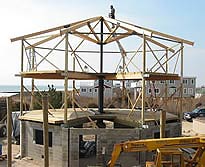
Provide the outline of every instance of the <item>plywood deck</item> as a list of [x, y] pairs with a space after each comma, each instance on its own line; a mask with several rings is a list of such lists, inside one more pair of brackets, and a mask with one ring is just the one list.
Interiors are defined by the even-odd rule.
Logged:
[[[129, 118], [128, 115], [131, 111], [127, 109], [104, 109], [105, 114], [94, 114], [93, 111], [97, 111], [98, 110], [93, 108], [91, 112], [84, 110], [86, 111], [81, 111], [81, 110], [77, 108], [75, 113], [72, 108], [69, 108], [68, 111], [68, 117], [67, 115], [68, 124], [79, 124], [79, 121], [83, 123], [89, 121], [88, 116], [92, 119], [94, 120], [99, 119], [110, 120], [120, 122], [124, 122], [128, 124], [131, 122], [135, 124], [141, 119], [139, 110], [136, 110], [130, 114]], [[64, 115], [63, 109], [55, 109], [57, 110], [50, 109], [49, 112], [52, 113], [48, 115], [48, 122], [51, 124], [62, 124], [64, 119], [63, 117]], [[42, 110], [33, 110], [20, 117], [21, 120], [28, 121], [43, 122], [43, 117]], [[155, 121], [155, 120], [159, 121], [160, 116], [160, 112], [145, 112], [145, 121]], [[177, 119], [177, 116], [173, 115], [174, 114], [167, 113], [167, 120]]]
[[66, 73], [62, 70], [53, 70], [49, 71], [35, 71], [23, 72], [16, 76], [21, 76], [25, 78], [44, 79], [64, 79], [66, 75], [67, 77], [68, 75], [68, 79], [85, 80], [96, 80], [102, 77], [106, 80], [140, 80], [144, 77], [147, 80], [178, 80], [181, 78], [177, 75], [179, 74], [175, 74], [167, 73], [169, 74], [162, 73], [158, 73], [148, 72], [144, 74], [141, 73], [143, 72], [136, 72], [116, 73], [92, 73], [73, 71], [69, 71]]

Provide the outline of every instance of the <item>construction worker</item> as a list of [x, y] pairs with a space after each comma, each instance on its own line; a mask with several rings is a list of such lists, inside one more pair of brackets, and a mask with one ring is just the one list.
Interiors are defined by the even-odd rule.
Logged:
[[110, 6], [111, 12], [109, 13], [109, 17], [113, 19], [115, 19], [115, 10], [113, 6], [113, 5]]
[[[109, 17], [113, 19], [115, 19], [115, 10], [113, 6], [114, 5], [110, 5], [111, 12], [109, 13]], [[113, 23], [112, 26], [113, 29], [115, 27]]]

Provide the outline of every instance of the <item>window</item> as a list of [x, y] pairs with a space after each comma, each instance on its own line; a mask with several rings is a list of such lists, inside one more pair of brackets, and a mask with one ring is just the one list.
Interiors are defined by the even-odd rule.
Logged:
[[162, 80], [161, 79], [160, 84], [164, 84], [165, 82], [166, 81]]
[[194, 85], [194, 79], [191, 79], [191, 84]]
[[81, 89], [82, 92], [86, 92], [86, 89], [84, 88]]
[[187, 85], [188, 84], [188, 80], [187, 79], [183, 79], [183, 84]]
[[169, 94], [171, 94], [171, 95], [175, 93], [176, 93], [177, 90], [176, 87], [170, 87], [169, 90]]
[[174, 80], [170, 80], [169, 82], [170, 84], [174, 84], [176, 82]]
[[193, 88], [188, 88], [188, 94], [193, 94]]
[[155, 90], [156, 95], [157, 94], [161, 93], [160, 92], [160, 91], [157, 87]]
[[[34, 140], [35, 144], [43, 145], [43, 131], [42, 130], [34, 129], [33, 138], [33, 142]], [[49, 143], [49, 147], [52, 147], [52, 132], [49, 132], [48, 137]]]
[[97, 92], [97, 89], [95, 89], [95, 92]]
[[89, 92], [92, 92], [92, 89], [89, 89]]
[[[156, 94], [159, 94], [160, 92], [159, 88], [155, 88], [155, 90], [152, 91], [151, 89], [148, 89], [148, 93], [151, 94], [152, 92]], [[154, 91], [154, 92], [153, 91]]]
[[184, 94], [187, 94], [187, 88], [184, 88], [183, 91]]

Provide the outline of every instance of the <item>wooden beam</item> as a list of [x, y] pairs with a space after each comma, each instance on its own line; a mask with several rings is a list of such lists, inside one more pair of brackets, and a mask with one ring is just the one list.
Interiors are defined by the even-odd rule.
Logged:
[[92, 32], [98, 42], [98, 44], [100, 40], [96, 33], [95, 34], [94, 28], [91, 27], [90, 22], [87, 23], [87, 24], [90, 30], [90, 32]]
[[7, 97], [7, 167], [12, 167], [12, 110], [11, 105], [12, 107], [11, 97]]
[[[123, 35], [115, 36], [111, 38], [108, 40], [107, 39], [107, 43], [112, 43], [110, 42], [116, 41], [129, 36], [131, 33], [132, 35], [132, 32], [130, 30], [129, 32]], [[129, 33], [130, 33], [130, 34], [129, 34]]]
[[72, 31], [74, 32], [73, 35], [77, 36], [85, 40], [89, 40], [88, 41], [98, 44], [96, 43], [100, 42], [92, 38], [87, 35], [81, 34], [83, 33], [76, 31]]
[[[146, 36], [146, 40], [153, 43], [154, 44], [159, 46], [173, 53], [175, 52], [175, 50], [157, 41], [151, 38], [147, 37]], [[139, 35], [138, 35], [138, 36], [142, 37]]]
[[51, 36], [47, 38], [37, 42], [31, 45], [26, 47], [25, 49], [29, 49], [37, 46], [47, 42], [60, 36], [58, 35], [60, 34], [53, 34], [55, 35], [51, 35]]
[[98, 19], [102, 17], [93, 17], [95, 18], [84, 19], [86, 20], [79, 21], [69, 24], [56, 27], [48, 29], [33, 33], [17, 37], [11, 39], [11, 42], [15, 42], [16, 41], [25, 39], [36, 36], [43, 34], [49, 33], [55, 31], [65, 29], [67, 27], [71, 27], [77, 24], [88, 21], [88, 20], [98, 18]]
[[[118, 22], [119, 22], [124, 24], [128, 26], [126, 27], [130, 27], [132, 30], [132, 26], [134, 29], [138, 28], [136, 29], [141, 29], [141, 33], [142, 35], [142, 31], [148, 32], [152, 35], [149, 35], [151, 37], [152, 36], [155, 34], [156, 35], [160, 35], [158, 36], [164, 37], [169, 39], [174, 40], [178, 42], [180, 42], [190, 45], [192, 45], [193, 47], [194, 43], [194, 42], [187, 40], [174, 36], [167, 34], [163, 33], [150, 29], [140, 26], [135, 25], [130, 23], [118, 20], [115, 21]], [[145, 35], [148, 35], [148, 34], [145, 33]], [[137, 30], [136, 32], [138, 32]]]
[[42, 99], [43, 115], [43, 139], [44, 143], [43, 141], [44, 147], [44, 167], [48, 167], [49, 165], [49, 142], [48, 135], [49, 137], [48, 132], [48, 96], [46, 95], [44, 95]]

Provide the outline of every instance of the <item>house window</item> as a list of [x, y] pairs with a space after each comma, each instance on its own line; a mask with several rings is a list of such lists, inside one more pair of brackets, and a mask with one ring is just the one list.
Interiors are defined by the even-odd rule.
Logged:
[[[157, 88], [155, 88], [154, 91], [155, 94], [159, 94], [160, 92], [161, 91]], [[148, 89], [148, 93], [151, 94], [153, 91], [150, 89]]]
[[194, 79], [191, 79], [191, 84], [194, 85]]
[[89, 92], [92, 92], [92, 89], [89, 89]]
[[[36, 144], [43, 145], [43, 131], [42, 130], [34, 129], [33, 130], [34, 134], [33, 132], [33, 140], [35, 143]], [[49, 132], [48, 137], [49, 143], [49, 147], [52, 147], [52, 132]]]
[[82, 92], [86, 92], [86, 89], [84, 88], [81, 89]]
[[188, 80], [187, 79], [183, 79], [183, 84], [187, 85], [188, 84]]
[[187, 94], [187, 88], [184, 88], [183, 91], [184, 94]]
[[170, 84], [174, 84], [176, 82], [174, 80], [170, 80], [169, 82]]
[[97, 89], [95, 89], [95, 92], [97, 92]]
[[157, 87], [155, 90], [156, 95], [157, 94], [161, 93], [160, 92], [160, 91]]
[[193, 88], [188, 88], [188, 94], [193, 94]]
[[160, 84], [164, 84], [165, 82], [166, 81], [162, 80], [161, 79]]
[[175, 93], [176, 93], [177, 90], [176, 87], [170, 87], [169, 90], [169, 94], [171, 94], [171, 95]]

